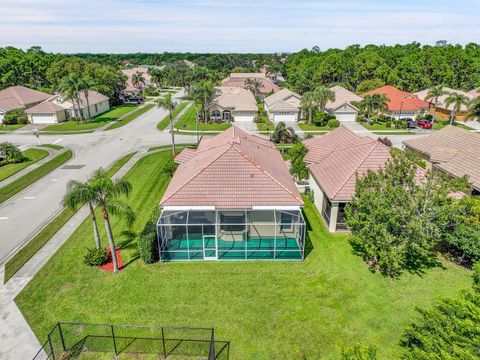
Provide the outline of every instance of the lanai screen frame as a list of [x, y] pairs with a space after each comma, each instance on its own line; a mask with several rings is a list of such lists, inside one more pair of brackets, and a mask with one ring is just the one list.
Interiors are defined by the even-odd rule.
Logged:
[[[190, 248], [189, 227], [202, 227], [202, 235], [216, 235], [216, 253], [229, 253], [240, 252], [245, 254], [243, 258], [225, 258], [217, 259], [224, 261], [231, 260], [235, 261], [250, 260], [264, 260], [300, 261], [304, 259], [305, 253], [306, 223], [301, 208], [287, 207], [279, 207], [275, 208], [231, 209], [197, 208], [170, 208], [162, 209], [157, 225], [157, 238], [160, 261], [204, 261], [204, 249], [198, 247]], [[251, 234], [243, 240], [245, 248], [237, 248], [230, 250], [219, 246], [220, 237], [219, 232], [223, 226], [244, 227], [244, 233], [249, 235], [249, 229], [261, 227], [269, 227], [274, 229], [273, 248], [248, 248], [248, 242], [253, 240]], [[187, 250], [172, 250], [167, 248], [173, 239], [168, 239], [168, 229], [173, 233], [173, 227], [184, 227], [187, 238], [179, 240], [187, 243]], [[244, 213], [245, 222], [221, 222], [221, 215], [236, 214]], [[213, 221], [198, 222], [190, 215], [198, 215], [200, 212], [214, 214]], [[277, 243], [283, 239], [295, 240], [298, 247], [293, 250], [287, 247], [277, 248]], [[251, 215], [257, 215], [261, 213], [273, 215], [272, 221], [260, 222], [251, 219]], [[262, 252], [267, 253], [272, 252], [273, 257], [249, 259], [248, 253]], [[282, 237], [281, 226], [291, 227], [294, 238]], [[168, 255], [172, 253], [188, 255], [184, 258], [166, 259], [161, 255]], [[278, 255], [284, 253], [299, 253], [299, 258], [287, 258]], [[286, 214], [293, 219], [289, 222], [282, 222], [282, 214]], [[175, 215], [176, 222], [165, 223], [166, 218]], [[203, 253], [201, 257], [197, 257], [199, 253]], [[207, 234], [203, 231], [207, 227]], [[237, 231], [239, 237], [241, 231]]]

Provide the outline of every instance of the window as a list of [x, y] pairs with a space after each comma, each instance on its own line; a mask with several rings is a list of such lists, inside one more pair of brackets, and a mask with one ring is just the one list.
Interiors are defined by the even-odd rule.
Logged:
[[228, 121], [231, 120], [231, 111], [227, 110], [224, 110], [223, 113], [223, 119]]
[[294, 219], [292, 214], [282, 212], [281, 215], [281, 221], [280, 230], [287, 230], [291, 231], [293, 226]]
[[215, 119], [219, 119], [221, 118], [221, 114], [220, 110], [216, 109], [211, 112], [211, 117]]

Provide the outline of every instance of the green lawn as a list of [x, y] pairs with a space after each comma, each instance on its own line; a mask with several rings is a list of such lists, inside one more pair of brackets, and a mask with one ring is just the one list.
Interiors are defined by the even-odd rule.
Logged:
[[137, 104], [125, 104], [113, 107], [108, 111], [93, 118], [82, 123], [78, 123], [78, 124], [74, 121], [67, 121], [57, 124], [51, 125], [43, 129], [42, 132], [54, 132], [58, 131], [61, 132], [66, 131], [85, 130], [89, 130], [97, 128], [102, 126], [114, 120], [115, 120], [133, 110], [140, 105]]
[[[457, 288], [470, 284], [470, 273], [462, 268], [445, 261], [444, 268], [429, 269], [422, 275], [406, 274], [395, 280], [370, 272], [359, 256], [354, 255], [345, 235], [328, 234], [313, 205], [307, 201], [305, 212], [310, 227], [308, 231], [312, 249], [304, 262], [283, 262], [263, 261], [229, 262], [161, 263], [146, 265], [139, 259], [135, 241], [119, 234], [128, 228], [114, 217], [112, 224], [117, 241], [122, 248], [122, 261], [128, 266], [116, 275], [82, 265], [85, 248], [94, 245], [90, 220], [86, 220], [73, 235], [38, 273], [15, 300], [41, 342], [57, 321], [78, 321], [102, 323], [121, 323], [215, 327], [216, 340], [231, 340], [231, 359], [312, 359], [327, 358], [338, 359], [341, 346], [365, 342], [379, 346], [379, 359], [392, 359], [400, 357], [401, 349], [398, 344], [404, 327], [415, 318], [415, 306], [428, 306], [435, 298], [453, 294]], [[137, 221], [132, 230], [137, 235], [151, 215], [157, 211], [159, 201], [169, 181], [162, 170], [171, 154], [168, 150], [143, 157], [125, 177], [134, 185], [129, 201], [137, 215]], [[103, 245], [108, 246], [103, 224], [99, 224]]]
[[8, 184], [0, 188], [0, 204], [32, 184], [58, 167], [67, 161], [73, 156], [73, 152], [69, 150], [59, 154], [59, 155], [19, 178]]
[[0, 122], [0, 132], [6, 132], [13, 131], [25, 126], [25, 124], [15, 124], [9, 125], [1, 124]]
[[148, 104], [141, 108], [132, 112], [128, 115], [123, 118], [122, 120], [118, 121], [106, 128], [106, 130], [110, 130], [118, 128], [125, 125], [130, 122], [134, 120], [151, 109], [156, 106], [153, 104]]
[[25, 155], [26, 160], [20, 163], [11, 164], [0, 166], [0, 182], [11, 176], [24, 169], [34, 163], [48, 156], [49, 152], [41, 149], [32, 148], [23, 152], [24, 157]]
[[[157, 128], [160, 130], [164, 130], [169, 124], [169, 120], [170, 121], [169, 115], [167, 115], [157, 124]], [[174, 110], [172, 115], [174, 119], [185, 107], [188, 103], [188, 101], [187, 101], [180, 103]]]
[[[12, 257], [5, 263], [5, 267], [4, 284], [29, 260], [67, 223], [70, 218], [74, 215], [75, 211], [65, 208], [46, 226], [39, 232], [24, 246]], [[131, 153], [116, 161], [107, 171], [108, 176], [112, 176], [135, 155], [135, 153]]]
[[302, 130], [307, 131], [330, 131], [336, 129], [328, 126], [324, 126], [308, 125], [308, 123], [300, 122], [299, 121], [299, 126]]
[[[439, 120], [441, 121], [436, 121], [433, 127], [434, 130], [439, 130], [446, 126], [450, 124], [451, 123], [447, 120]], [[473, 130], [472, 128], [460, 122], [454, 122], [453, 125], [466, 130]]]
[[[192, 131], [196, 130], [196, 113], [195, 106], [191, 106], [183, 115], [174, 126], [178, 130], [192, 130]], [[199, 123], [199, 131], [222, 131], [227, 129], [232, 125], [229, 123]]]
[[63, 146], [58, 145], [54, 144], [42, 144], [41, 147], [45, 147], [57, 150], [59, 150], [63, 149]]

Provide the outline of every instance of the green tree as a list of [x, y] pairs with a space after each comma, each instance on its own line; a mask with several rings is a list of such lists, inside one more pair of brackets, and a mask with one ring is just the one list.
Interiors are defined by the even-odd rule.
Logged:
[[297, 143], [290, 149], [289, 153], [291, 157], [291, 162], [290, 173], [299, 181], [301, 181], [308, 178], [309, 171], [307, 166], [304, 161], [304, 158], [308, 151], [307, 147], [302, 143]]
[[295, 133], [294, 129], [290, 127], [286, 127], [286, 124], [283, 122], [279, 122], [276, 126], [272, 134], [271, 135], [271, 141], [272, 141], [277, 144], [281, 144], [282, 146], [282, 151], [283, 153], [285, 143], [291, 143], [296, 142], [298, 137]]
[[100, 207], [105, 224], [107, 235], [109, 242], [114, 269], [114, 272], [118, 272], [118, 262], [116, 254], [116, 247], [110, 221], [110, 215], [118, 216], [124, 219], [129, 227], [135, 222], [135, 215], [133, 211], [127, 203], [118, 198], [122, 196], [127, 196], [131, 193], [132, 187], [128, 181], [122, 179], [112, 180], [108, 175], [104, 169], [101, 168], [97, 169], [90, 180], [94, 196], [92, 203]]
[[453, 212], [453, 204], [455, 200], [449, 197], [450, 192], [466, 188], [466, 179], [452, 180], [437, 172], [426, 172], [424, 180], [417, 177], [418, 167], [401, 151], [392, 151], [392, 158], [383, 169], [375, 172], [370, 170], [362, 177], [357, 179], [354, 198], [345, 208], [347, 224], [351, 231], [351, 241], [355, 248], [364, 258], [371, 267], [389, 275], [397, 275], [404, 269], [418, 269], [435, 263], [436, 247], [442, 240]]
[[138, 72], [137, 72], [133, 74], [132, 73], [131, 79], [132, 85], [136, 88], [142, 93], [143, 93], [143, 89], [145, 85], [146, 81], [145, 78], [142, 73]]
[[480, 97], [478, 97], [471, 101], [468, 107], [468, 110], [466, 120], [477, 119], [475, 120], [480, 121]]
[[254, 78], [247, 78], [245, 81], [245, 89], [249, 90], [254, 96], [256, 98], [260, 92], [260, 91], [263, 87], [263, 84], [261, 80]]
[[358, 344], [351, 347], [344, 349], [342, 349], [341, 360], [377, 360], [377, 348], [371, 345], [366, 345]]
[[207, 107], [208, 107], [208, 102], [213, 95], [214, 93], [214, 88], [213, 83], [209, 80], [203, 80], [196, 85], [196, 87], [195, 91], [200, 99], [201, 99], [202, 107], [202, 112], [203, 118], [206, 123], [209, 119]]
[[363, 114], [365, 114], [367, 118], [367, 120], [370, 120], [371, 114], [375, 111], [377, 104], [376, 106], [376, 101], [373, 95], [366, 95], [361, 102], [358, 103], [358, 105]]
[[359, 83], [359, 84], [356, 89], [357, 94], [362, 94], [381, 87], [385, 85], [384, 81], [380, 79], [366, 79]]
[[373, 108], [376, 112], [378, 116], [380, 112], [381, 113], [388, 111], [388, 102], [389, 100], [387, 96], [383, 94], [373, 94], [372, 96], [373, 104]]
[[159, 108], [163, 108], [169, 112], [170, 126], [171, 137], [172, 143], [172, 155], [175, 156], [176, 152], [175, 140], [173, 124], [174, 117], [173, 116], [173, 112], [175, 109], [177, 105], [172, 99], [171, 93], [167, 93], [165, 97], [158, 99], [155, 102]]
[[61, 93], [65, 96], [65, 98], [71, 101], [73, 106], [73, 111], [76, 118], [80, 118], [83, 122], [83, 114], [81, 110], [80, 99], [80, 91], [82, 91], [82, 87], [83, 79], [77, 75], [72, 74], [63, 78], [60, 84], [59, 89]]
[[72, 210], [76, 210], [77, 208], [86, 204], [88, 205], [90, 216], [93, 225], [94, 237], [97, 250], [101, 248], [101, 244], [96, 217], [94, 209], [95, 195], [96, 197], [95, 191], [90, 180], [83, 182], [75, 180], [70, 180], [67, 184], [67, 191], [63, 199], [63, 205], [67, 207]]
[[469, 100], [465, 95], [453, 92], [448, 95], [448, 96], [445, 100], [445, 105], [448, 109], [452, 104], [452, 112], [450, 118], [450, 124], [452, 124], [456, 119], [456, 117], [461, 110], [462, 106], [463, 105], [467, 105], [469, 104]]
[[89, 91], [93, 89], [95, 87], [95, 83], [92, 81], [88, 79], [82, 78], [79, 79], [78, 87], [79, 91], [83, 92], [86, 102], [88, 117], [90, 120], [91, 116], [90, 106], [89, 97]]
[[308, 124], [312, 126], [312, 115], [313, 111], [317, 106], [317, 100], [315, 95], [314, 92], [307, 92], [305, 93], [304, 93], [301, 99], [301, 108], [308, 113]]
[[2, 165], [10, 163], [16, 163], [24, 161], [25, 158], [20, 149], [18, 148], [12, 144], [7, 142], [2, 142], [4, 143], [0, 143], [0, 165]]
[[434, 119], [436, 118], [435, 117], [439, 100], [439, 96], [440, 97], [446, 94], [445, 93], [443, 85], [439, 85], [429, 88], [427, 94], [425, 98], [425, 101], [429, 101], [433, 100], [434, 108]]
[[334, 102], [335, 100], [335, 93], [331, 90], [328, 88], [324, 86], [318, 86], [314, 91], [314, 95], [318, 105], [320, 111], [325, 112], [328, 102]]

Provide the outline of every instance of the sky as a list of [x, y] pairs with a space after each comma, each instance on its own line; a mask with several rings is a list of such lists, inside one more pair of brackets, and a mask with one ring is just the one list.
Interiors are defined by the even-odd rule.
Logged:
[[70, 53], [85, 52], [110, 53], [143, 52], [262, 52], [292, 52], [316, 46], [323, 50], [333, 47], [342, 48], [352, 44], [402, 44], [416, 41], [425, 44], [433, 44], [438, 40], [446, 40], [450, 43], [480, 42], [480, 0], [375, 0], [219, 0], [186, 0], [174, 1], [152, 0], [0, 0], [0, 47], [9, 45], [24, 49], [37, 44], [47, 51]]

